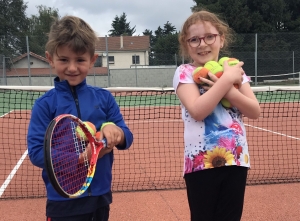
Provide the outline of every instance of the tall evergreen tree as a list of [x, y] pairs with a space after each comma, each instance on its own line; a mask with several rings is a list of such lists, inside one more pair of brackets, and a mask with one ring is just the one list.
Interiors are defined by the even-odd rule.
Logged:
[[150, 47], [150, 57], [149, 61], [150, 65], [174, 65], [175, 63], [175, 56], [178, 52], [178, 34], [175, 27], [168, 20], [166, 24], [161, 28], [160, 26], [154, 31], [155, 35], [152, 35], [152, 31], [150, 31], [146, 29], [144, 33], [142, 34], [146, 35], [150, 33], [150, 40], [151, 38]]
[[136, 31], [135, 28], [136, 27], [135, 25], [132, 29], [130, 26], [130, 22], [127, 22], [127, 16], [123, 11], [123, 14], [119, 16], [121, 17], [115, 16], [114, 20], [111, 25], [113, 29], [109, 30], [109, 36], [118, 36], [123, 35], [132, 36], [135, 32]]

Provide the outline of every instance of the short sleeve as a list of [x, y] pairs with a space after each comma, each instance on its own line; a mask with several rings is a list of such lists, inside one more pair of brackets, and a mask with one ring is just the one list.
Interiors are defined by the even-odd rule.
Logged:
[[192, 74], [195, 69], [195, 67], [189, 64], [181, 64], [176, 70], [173, 79], [173, 87], [176, 93], [177, 88], [180, 82], [181, 83], [190, 83], [188, 84], [194, 83], [193, 79]]
[[243, 76], [243, 80], [242, 84], [249, 82], [251, 82], [251, 78], [244, 73]]

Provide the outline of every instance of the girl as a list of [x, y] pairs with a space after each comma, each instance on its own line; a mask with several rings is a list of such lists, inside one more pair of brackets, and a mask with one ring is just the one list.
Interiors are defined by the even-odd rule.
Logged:
[[[212, 221], [223, 220], [236, 221], [241, 219], [242, 214], [247, 173], [250, 164], [245, 129], [242, 119], [242, 115], [252, 119], [258, 118], [260, 113], [259, 103], [251, 89], [248, 78], [244, 73], [241, 62], [234, 66], [229, 66], [226, 60], [224, 64], [224, 71], [222, 77], [218, 78], [209, 72], [210, 80], [200, 78], [207, 86], [199, 85], [193, 82], [192, 73], [196, 67], [202, 66], [209, 61], [218, 61], [220, 50], [225, 49], [232, 40], [232, 31], [225, 22], [218, 18], [215, 14], [205, 11], [200, 11], [192, 14], [185, 22], [179, 36], [180, 47], [182, 56], [191, 58], [191, 63], [179, 66], [174, 74], [173, 86], [181, 102], [182, 116], [184, 123], [184, 176], [192, 221]], [[229, 108], [223, 107], [219, 101], [225, 97], [233, 107]], [[239, 89], [234, 88], [233, 84], [239, 84]]]

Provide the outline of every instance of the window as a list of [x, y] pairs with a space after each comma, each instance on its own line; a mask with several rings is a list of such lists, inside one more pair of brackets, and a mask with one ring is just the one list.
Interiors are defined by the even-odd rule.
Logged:
[[132, 64], [140, 64], [140, 57], [137, 55], [133, 55], [132, 58]]
[[102, 67], [102, 56], [98, 56], [96, 61], [94, 65], [94, 67]]
[[114, 56], [110, 56], [108, 58], [109, 60], [109, 64], [114, 64], [115, 63], [114, 60]]

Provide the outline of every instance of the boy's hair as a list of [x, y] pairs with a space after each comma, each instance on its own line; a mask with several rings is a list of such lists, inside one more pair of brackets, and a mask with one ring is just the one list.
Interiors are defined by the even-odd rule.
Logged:
[[188, 29], [190, 26], [198, 22], [198, 21], [209, 22], [218, 30], [219, 34], [224, 36], [224, 44], [222, 50], [224, 52], [225, 52], [229, 44], [229, 43], [233, 42], [234, 31], [229, 27], [227, 23], [221, 20], [216, 14], [204, 10], [200, 10], [202, 11], [195, 12], [186, 20], [179, 35], [178, 39], [180, 46], [180, 52], [181, 56], [189, 58], [187, 41]]
[[50, 31], [48, 35], [48, 40], [46, 44], [46, 50], [52, 55], [57, 52], [57, 48], [61, 46], [68, 46], [72, 51], [76, 53], [81, 54], [88, 52], [92, 58], [93, 54], [94, 56], [96, 43], [98, 39], [95, 33], [89, 25], [85, 21], [80, 18], [73, 16], [65, 16], [60, 19], [55, 19], [51, 27]]

